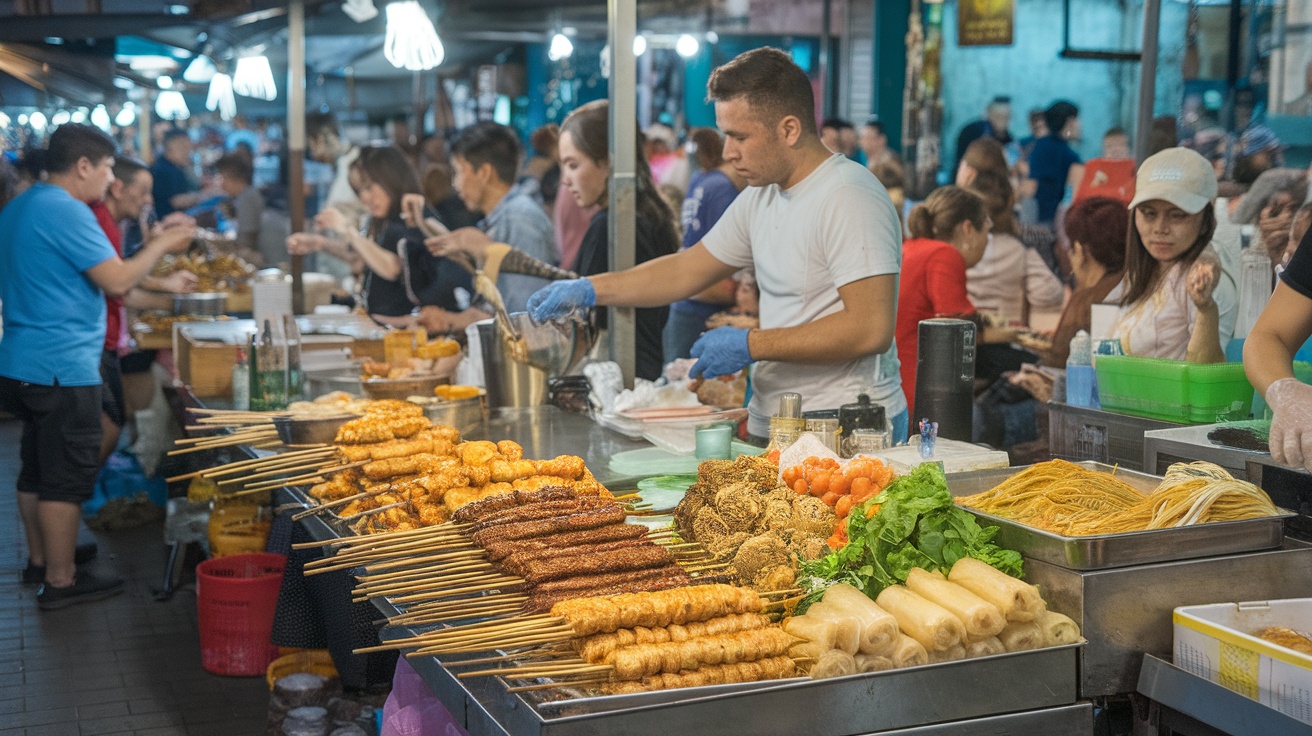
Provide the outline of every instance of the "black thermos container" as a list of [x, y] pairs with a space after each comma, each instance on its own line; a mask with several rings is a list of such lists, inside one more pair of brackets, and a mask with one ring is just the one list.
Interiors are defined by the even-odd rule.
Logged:
[[914, 411], [910, 417], [910, 434], [916, 434], [919, 420], [926, 418], [939, 424], [938, 437], [970, 442], [972, 438], [972, 418], [976, 329], [973, 322], [958, 319], [935, 318], [921, 321], [918, 326], [919, 337]]

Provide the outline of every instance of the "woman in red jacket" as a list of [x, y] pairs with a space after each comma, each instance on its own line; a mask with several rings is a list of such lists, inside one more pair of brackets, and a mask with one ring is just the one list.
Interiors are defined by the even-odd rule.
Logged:
[[896, 338], [903, 390], [909, 401], [914, 402], [917, 361], [918, 325], [921, 320], [943, 316], [961, 317], [974, 315], [976, 311], [967, 294], [966, 270], [982, 260], [992, 224], [982, 199], [973, 193], [956, 186], [946, 186], [933, 191], [925, 202], [913, 208], [908, 219], [908, 229], [911, 239], [904, 242], [902, 268], [899, 286]]

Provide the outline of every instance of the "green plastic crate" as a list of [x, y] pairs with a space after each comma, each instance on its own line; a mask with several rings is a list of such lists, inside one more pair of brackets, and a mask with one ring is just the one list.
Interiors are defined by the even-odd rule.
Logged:
[[1103, 410], [1168, 421], [1197, 424], [1248, 418], [1252, 406], [1253, 390], [1240, 363], [1197, 364], [1188, 362], [1126, 356], [1098, 356], [1095, 361], [1100, 403]]

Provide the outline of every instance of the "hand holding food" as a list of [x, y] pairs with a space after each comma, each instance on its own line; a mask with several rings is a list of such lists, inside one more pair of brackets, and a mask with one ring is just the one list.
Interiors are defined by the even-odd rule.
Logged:
[[157, 248], [168, 254], [177, 254], [185, 252], [190, 246], [196, 234], [195, 226], [179, 226], [165, 230], [152, 238], [146, 246]]
[[324, 236], [312, 233], [294, 233], [287, 238], [286, 243], [289, 254], [294, 255], [308, 255], [316, 252], [322, 249], [326, 243], [326, 239]]
[[471, 227], [465, 227], [435, 237], [431, 237], [425, 240], [425, 245], [434, 256], [444, 257], [463, 252], [473, 258], [475, 263], [481, 268], [486, 259], [486, 249], [495, 242], [481, 230]]
[[315, 224], [320, 230], [332, 231], [343, 233], [351, 229], [350, 225], [345, 214], [337, 209], [330, 207], [318, 213], [315, 218]]
[[727, 326], [713, 329], [703, 334], [691, 347], [691, 357], [698, 359], [688, 373], [691, 378], [712, 378], [735, 374], [745, 368], [753, 362], [749, 346], [749, 338], [750, 330]]
[[1267, 401], [1274, 411], [1269, 440], [1270, 454], [1275, 461], [1286, 465], [1305, 468], [1312, 472], [1312, 387], [1291, 377], [1278, 380], [1269, 386], [1265, 395]]
[[199, 278], [196, 274], [185, 270], [179, 270], [167, 276], [159, 278], [154, 284], [161, 290], [169, 293], [182, 294], [195, 292], [198, 288]]

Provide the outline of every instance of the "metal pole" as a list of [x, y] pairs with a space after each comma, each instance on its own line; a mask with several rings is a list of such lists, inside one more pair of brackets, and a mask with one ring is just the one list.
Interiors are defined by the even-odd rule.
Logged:
[[[289, 9], [287, 108], [289, 199], [290, 232], [302, 232], [305, 228], [304, 164], [306, 143], [305, 116], [305, 69], [304, 0], [290, 0]], [[302, 314], [305, 310], [303, 283], [303, 256], [291, 256], [291, 267], [293, 279], [293, 310]]]
[[1145, 0], [1139, 90], [1138, 111], [1135, 138], [1135, 147], [1136, 159], [1140, 164], [1147, 158], [1150, 150], [1152, 125], [1154, 116], [1155, 76], [1157, 68], [1159, 24], [1161, 4], [1160, 0]]
[[1241, 53], [1241, 40], [1243, 21], [1243, 0], [1231, 0], [1229, 11], [1226, 79], [1227, 85], [1222, 124], [1229, 130], [1236, 131], [1236, 97], [1237, 83], [1240, 75]]
[[[608, 0], [608, 38], [611, 57], [611, 72], [609, 82], [609, 152], [611, 167], [611, 177], [609, 185], [609, 226], [610, 248], [609, 259], [612, 272], [633, 268], [636, 262], [636, 166], [637, 144], [636, 101], [636, 58], [632, 52], [636, 29], [636, 0]], [[636, 338], [635, 310], [631, 308], [610, 308], [609, 327], [611, 356], [620, 366], [626, 385], [632, 386], [635, 372]]]
[[835, 114], [831, 104], [834, 85], [832, 80], [833, 66], [831, 59], [832, 49], [831, 31], [832, 0], [823, 0], [819, 56], [820, 96], [820, 110], [822, 118], [830, 117]]

